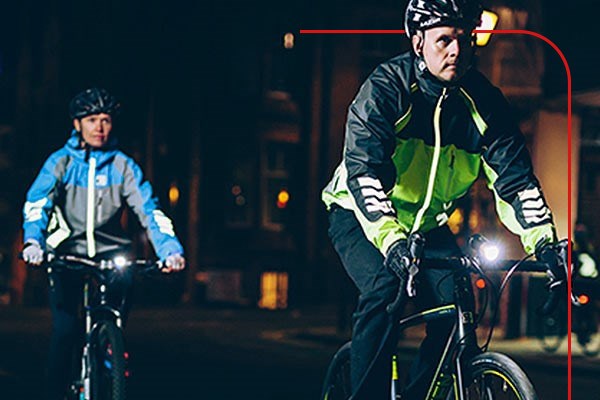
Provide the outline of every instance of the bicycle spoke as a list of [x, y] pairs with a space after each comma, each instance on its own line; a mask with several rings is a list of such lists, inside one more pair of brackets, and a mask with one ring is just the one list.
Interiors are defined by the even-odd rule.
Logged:
[[466, 393], [466, 399], [471, 400], [515, 400], [520, 398], [511, 385], [504, 377], [502, 377], [495, 373], [489, 373], [483, 372], [480, 376], [474, 379], [470, 387], [467, 388]]

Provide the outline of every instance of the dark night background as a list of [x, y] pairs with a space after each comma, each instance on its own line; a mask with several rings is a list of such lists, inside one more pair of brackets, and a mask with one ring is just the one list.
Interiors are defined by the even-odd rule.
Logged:
[[[115, 130], [126, 152], [136, 155], [144, 166], [146, 132], [151, 126], [155, 139], [154, 181], [159, 189], [175, 179], [185, 186], [189, 169], [189, 151], [192, 137], [199, 136], [202, 149], [202, 169], [209, 186], [220, 179], [219, 172], [237, 154], [256, 150], [254, 136], [261, 113], [261, 95], [278, 77], [269, 74], [268, 57], [276, 57], [282, 33], [314, 28], [402, 28], [400, 18], [364, 19], [359, 26], [349, 26], [343, 9], [354, 7], [370, 8], [359, 2], [279, 2], [263, 0], [255, 2], [227, 1], [219, 2], [109, 1], [98, 3], [73, 1], [25, 2], [6, 8], [0, 26], [0, 122], [15, 127], [16, 135], [8, 140], [15, 158], [10, 178], [20, 177], [4, 187], [19, 199], [49, 151], [62, 145], [70, 128], [65, 108], [70, 98], [83, 88], [94, 85], [107, 87], [122, 100], [124, 110]], [[594, 28], [597, 4], [589, 0], [576, 0], [563, 5], [543, 4], [540, 32], [556, 43], [570, 63], [574, 91], [600, 87], [600, 78], [595, 67], [598, 57]], [[308, 93], [313, 65], [312, 38], [297, 34], [295, 54], [287, 59], [286, 81], [304, 116], [309, 115]], [[561, 61], [550, 47], [545, 46], [546, 70], [543, 80], [544, 93], [549, 97], [566, 93], [565, 71]], [[403, 9], [404, 1], [380, 0], [372, 8]], [[528, 1], [505, 1], [506, 6], [527, 7]], [[12, 218], [8, 225], [14, 230], [19, 222]], [[208, 205], [216, 196], [202, 196]]]
[[[597, 35], [597, 24], [596, 15], [598, 11], [598, 5], [595, 1], [583, 0], [555, 5], [546, 4], [544, 8], [545, 27], [542, 33], [551, 40], [560, 48], [569, 64], [572, 76], [573, 90], [578, 91], [600, 87], [600, 78], [596, 67], [600, 61], [600, 57], [595, 39]], [[566, 93], [565, 69], [562, 63], [554, 51], [548, 47], [547, 52], [547, 72], [544, 78], [545, 88], [549, 94]]]
[[[327, 267], [324, 279], [321, 265], [335, 261], [326, 236], [326, 217], [318, 197], [338, 158], [344, 111], [359, 82], [378, 62], [408, 48], [406, 37], [363, 38], [364, 52], [354, 47], [342, 50], [348, 38], [300, 35], [298, 30], [326, 28], [401, 29], [405, 1], [380, 0], [369, 3], [358, 0], [347, 2], [206, 1], [191, 3], [172, 1], [107, 1], [100, 3], [55, 0], [47, 2], [26, 1], [13, 5], [0, 18], [0, 122], [2, 156], [0, 214], [3, 231], [1, 247], [5, 272], [18, 246], [20, 213], [25, 193], [46, 157], [65, 142], [71, 129], [66, 107], [72, 95], [89, 86], [103, 86], [121, 99], [123, 110], [114, 129], [124, 151], [135, 158], [146, 172], [186, 248], [191, 261], [185, 284], [190, 291], [197, 272], [206, 267], [243, 269], [255, 276], [264, 269], [290, 271], [290, 302], [298, 304], [328, 301], [340, 271]], [[596, 2], [576, 0], [560, 6], [533, 0], [493, 0], [484, 4], [532, 11], [529, 26], [535, 27], [563, 51], [571, 67], [574, 91], [600, 88], [594, 27]], [[537, 105], [566, 94], [566, 77], [563, 63], [551, 47], [543, 43], [544, 64], [539, 96], [516, 99], [516, 103]], [[283, 188], [292, 194], [288, 207], [277, 209], [272, 199]], [[253, 304], [258, 284], [256, 278], [244, 278], [243, 287]], [[283, 49], [282, 38], [287, 31], [295, 34], [294, 50]], [[181, 193], [178, 203], [169, 205], [168, 188], [175, 185]], [[346, 64], [360, 57], [358, 73], [346, 71]], [[231, 192], [241, 186], [243, 198]], [[526, 109], [521, 115], [531, 115], [535, 110]]]

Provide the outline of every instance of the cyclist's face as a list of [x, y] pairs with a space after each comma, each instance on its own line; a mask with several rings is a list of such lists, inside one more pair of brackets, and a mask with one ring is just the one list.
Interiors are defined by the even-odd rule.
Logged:
[[469, 32], [461, 28], [445, 26], [431, 28], [425, 31], [422, 39], [415, 36], [413, 38], [413, 47], [418, 54], [422, 54], [428, 69], [432, 75], [444, 82], [453, 82], [461, 78], [467, 70], [470, 64], [473, 52], [472, 43], [472, 36]]
[[83, 140], [90, 146], [94, 148], [101, 148], [105, 146], [108, 141], [109, 136], [112, 129], [112, 119], [110, 115], [103, 113], [99, 114], [93, 114], [85, 117], [79, 120], [75, 119], [73, 121], [74, 126], [77, 131], [81, 133]]

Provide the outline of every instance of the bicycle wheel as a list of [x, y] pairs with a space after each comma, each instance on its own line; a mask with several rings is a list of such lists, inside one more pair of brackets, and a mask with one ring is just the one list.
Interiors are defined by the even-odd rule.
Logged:
[[346, 400], [350, 398], [351, 394], [350, 358], [350, 351], [351, 341], [345, 344], [337, 351], [329, 365], [324, 382], [321, 397], [322, 400]]
[[97, 324], [94, 337], [92, 338], [91, 355], [91, 391], [93, 400], [125, 400], [125, 370], [124, 343], [121, 330], [111, 321], [102, 321]]
[[543, 349], [548, 352], [555, 352], [560, 346], [565, 336], [564, 330], [559, 319], [561, 317], [554, 315], [549, 316], [541, 317], [541, 326], [539, 334], [539, 338], [541, 342]]
[[473, 400], [477, 399], [486, 400], [537, 400], [538, 398], [532, 385], [529, 379], [525, 373], [515, 362], [505, 355], [491, 352], [486, 352], [475, 357], [470, 361], [469, 381], [465, 388], [466, 392], [466, 399]]

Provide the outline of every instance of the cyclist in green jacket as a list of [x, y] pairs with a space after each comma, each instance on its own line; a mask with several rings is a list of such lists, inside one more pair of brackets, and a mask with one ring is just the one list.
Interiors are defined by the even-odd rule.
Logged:
[[[397, 340], [393, 317], [384, 310], [394, 299], [398, 289], [399, 278], [402, 285], [408, 275], [402, 258], [408, 256], [407, 239], [411, 232], [420, 231], [426, 236], [425, 254], [431, 257], [460, 256], [460, 251], [446, 223], [458, 199], [466, 194], [482, 170], [495, 197], [498, 215], [509, 230], [519, 236], [527, 253], [549, 249], [546, 245], [556, 241], [555, 226], [538, 181], [533, 174], [531, 161], [522, 135], [505, 98], [472, 64], [474, 41], [472, 31], [480, 22], [482, 8], [477, 0], [410, 0], [405, 17], [406, 31], [412, 43], [412, 51], [398, 56], [379, 65], [365, 81], [348, 110], [343, 159], [321, 196], [329, 211], [331, 240], [346, 270], [360, 291], [357, 309], [354, 315], [351, 366], [353, 400], [389, 398], [391, 376], [389, 361]], [[409, 374], [409, 382], [403, 399], [423, 399], [428, 389], [425, 384], [432, 375], [450, 325], [427, 326], [427, 335]], [[450, 302], [453, 297], [453, 284], [444, 271], [421, 270], [418, 302], [424, 306], [433, 306]], [[557, 279], [565, 278], [556, 271], [553, 276]], [[551, 253], [546, 259], [556, 259]]]

